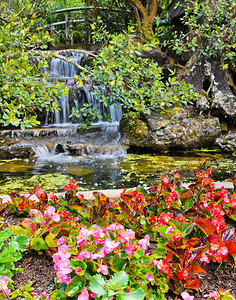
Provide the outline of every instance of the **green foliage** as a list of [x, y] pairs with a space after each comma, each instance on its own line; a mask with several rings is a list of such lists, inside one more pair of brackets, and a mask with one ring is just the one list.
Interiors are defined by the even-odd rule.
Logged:
[[84, 81], [90, 79], [104, 86], [104, 90], [94, 92], [98, 99], [107, 106], [117, 103], [121, 104], [124, 110], [133, 111], [139, 114], [140, 112], [150, 114], [151, 110], [164, 110], [174, 106], [183, 106], [192, 101], [196, 95], [191, 90], [191, 86], [187, 84], [183, 81], [179, 82], [174, 76], [170, 76], [167, 81], [163, 80], [162, 70], [157, 63], [152, 60], [142, 58], [142, 51], [152, 50], [152, 45], [143, 45], [135, 43], [131, 34], [133, 32], [131, 28], [129, 34], [109, 35], [110, 40], [108, 44], [102, 48], [100, 52], [93, 62], [93, 68], [88, 71], [82, 78]]
[[29, 240], [25, 235], [22, 235], [12, 236], [13, 231], [11, 229], [7, 229], [5, 230], [0, 232], [0, 247], [1, 251], [0, 256], [0, 279], [4, 276], [9, 277], [7, 278], [11, 279], [16, 271], [20, 271], [22, 269], [19, 269], [15, 268], [14, 263], [15, 262], [21, 259], [22, 255], [20, 253], [26, 250], [28, 246]]
[[176, 36], [172, 41], [174, 50], [178, 53], [186, 52], [190, 50], [194, 51], [199, 48], [206, 56], [213, 56], [222, 55], [223, 59], [227, 61], [227, 60], [235, 64], [236, 60], [236, 38], [235, 34], [236, 30], [236, 3], [232, 0], [226, 0], [212, 1], [206, 0], [208, 1], [191, 1], [192, 5], [186, 9], [186, 15], [183, 20], [185, 24], [190, 29], [188, 33], [181, 33], [179, 37]]
[[140, 287], [139, 289], [138, 289], [130, 293], [126, 293], [122, 291], [127, 288], [128, 280], [128, 275], [123, 271], [122, 271], [113, 275], [110, 280], [106, 281], [104, 280], [102, 276], [98, 274], [99, 275], [92, 276], [90, 279], [90, 289], [99, 296], [103, 296], [102, 300], [105, 297], [112, 297], [116, 295], [118, 300], [131, 300], [133, 299], [140, 300], [144, 299], [145, 294]]
[[[56, 99], [65, 91], [63, 84], [51, 84], [47, 83], [48, 74], [44, 70], [47, 66], [47, 58], [42, 52], [47, 46], [51, 39], [47, 31], [45, 32], [38, 27], [35, 33], [31, 31], [35, 29], [36, 15], [32, 13], [30, 21], [27, 17], [21, 18], [16, 13], [12, 13], [10, 17], [2, 22], [0, 33], [0, 58], [1, 62], [0, 69], [0, 126], [11, 126], [25, 128], [29, 128], [38, 125], [37, 114], [50, 110], [51, 111], [57, 109]], [[1, 8], [4, 13], [12, 11], [1, 2]]]

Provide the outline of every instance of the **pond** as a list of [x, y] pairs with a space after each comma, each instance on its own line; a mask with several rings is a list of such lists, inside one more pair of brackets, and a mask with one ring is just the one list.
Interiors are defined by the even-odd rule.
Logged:
[[193, 170], [197, 170], [203, 159], [212, 161], [212, 177], [217, 181], [226, 181], [236, 173], [236, 158], [230, 155], [222, 153], [216, 153], [213, 151], [197, 150], [195, 151], [190, 151], [160, 154], [151, 154], [119, 153], [99, 155], [75, 156], [66, 155], [61, 153], [42, 158], [19, 159], [5, 160], [0, 160], [0, 194], [7, 194], [10, 192], [27, 193], [32, 189], [39, 185], [47, 192], [58, 191], [63, 191], [63, 188], [70, 178], [74, 178], [79, 186], [80, 190], [85, 190], [127, 188], [138, 186], [136, 185], [148, 186], [156, 182], [165, 173], [175, 169], [179, 171], [184, 177], [184, 182], [189, 182], [194, 179]]

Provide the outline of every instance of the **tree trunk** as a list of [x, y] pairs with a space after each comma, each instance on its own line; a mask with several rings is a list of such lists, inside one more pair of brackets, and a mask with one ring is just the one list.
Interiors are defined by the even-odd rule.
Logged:
[[[209, 58], [204, 55], [200, 50], [189, 60], [184, 72], [181, 74], [181, 78], [185, 80], [188, 83], [193, 84], [195, 91], [199, 93], [199, 98], [196, 104], [201, 110], [205, 111], [214, 116], [221, 118], [222, 120], [227, 119], [232, 122], [234, 122], [236, 117], [236, 95], [234, 90], [227, 77], [228, 74], [226, 70], [222, 68], [221, 60], [220, 57], [213, 57]], [[236, 80], [236, 74], [231, 70], [230, 76], [232, 81]]]
[[[149, 0], [147, 1], [147, 5], [144, 8], [144, 6], [140, 0], [130, 0], [130, 1], [132, 4], [138, 11], [141, 17], [141, 25], [140, 31], [144, 34], [145, 38], [149, 39], [152, 35], [153, 33], [152, 29], [153, 23], [157, 13], [158, 7], [158, 0]], [[139, 25], [140, 21], [139, 23], [140, 20], [137, 19], [137, 22]]]

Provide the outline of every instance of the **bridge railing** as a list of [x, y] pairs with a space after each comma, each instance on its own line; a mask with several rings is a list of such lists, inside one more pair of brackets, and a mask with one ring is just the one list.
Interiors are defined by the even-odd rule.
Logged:
[[[92, 22], [88, 17], [88, 11], [95, 10], [108, 11], [122, 13], [130, 13], [130, 11], [128, 10], [116, 9], [112, 9], [104, 7], [100, 7], [89, 6], [85, 7], [76, 7], [60, 9], [53, 12], [53, 14], [65, 13], [65, 20], [49, 24], [51, 31], [53, 32], [58, 25], [65, 25], [65, 30], [66, 44], [73, 44], [73, 39], [70, 38], [70, 32], [72, 28], [74, 23], [85, 23], [86, 27], [86, 39], [88, 43], [91, 42], [91, 38], [90, 23]], [[82, 19], [71, 19], [70, 17], [70, 13], [75, 11], [84, 11]]]

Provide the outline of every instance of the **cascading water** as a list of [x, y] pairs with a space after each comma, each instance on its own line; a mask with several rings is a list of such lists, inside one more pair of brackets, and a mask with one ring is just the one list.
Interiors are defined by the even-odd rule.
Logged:
[[[57, 126], [68, 126], [75, 125], [79, 122], [74, 118], [70, 118], [72, 111], [73, 106], [78, 110], [82, 107], [84, 103], [92, 104], [91, 108], [93, 109], [96, 108], [102, 117], [106, 113], [113, 123], [118, 124], [122, 116], [122, 110], [120, 104], [116, 105], [117, 108], [113, 105], [106, 107], [95, 96], [92, 91], [87, 90], [70, 83], [76, 81], [75, 77], [79, 74], [79, 70], [72, 64], [66, 61], [57, 58], [53, 58], [50, 63], [50, 66], [48, 72], [51, 74], [49, 78], [62, 81], [64, 80], [69, 89], [68, 95], [64, 95], [58, 100], [58, 104], [61, 110], [55, 112], [53, 115], [48, 114], [45, 121], [45, 125], [50, 126], [50, 125]], [[62, 54], [67, 57], [72, 61], [80, 65], [85, 61], [86, 55], [81, 53], [75, 52], [67, 52]], [[100, 87], [95, 87], [95, 90], [102, 88]], [[102, 123], [101, 120], [97, 122]]]

